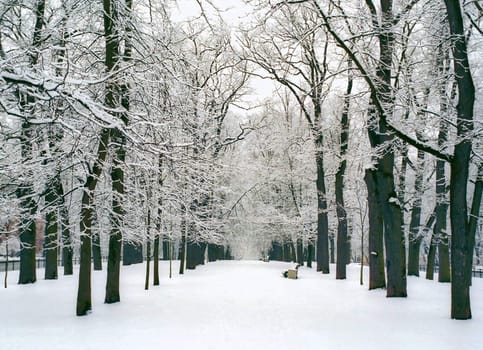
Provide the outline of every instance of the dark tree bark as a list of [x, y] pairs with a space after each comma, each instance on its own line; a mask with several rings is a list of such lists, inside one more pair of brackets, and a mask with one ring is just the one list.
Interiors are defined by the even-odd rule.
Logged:
[[58, 215], [59, 201], [57, 188], [61, 185], [54, 182], [61, 180], [56, 175], [54, 177], [49, 185], [49, 189], [45, 197], [46, 207], [47, 207], [45, 231], [45, 239], [44, 243], [45, 257], [45, 280], [58, 279], [58, 248], [59, 244], [58, 239], [58, 224], [59, 220]]
[[340, 155], [341, 161], [336, 176], [335, 181], [336, 211], [338, 220], [337, 233], [337, 254], [336, 275], [336, 279], [346, 279], [346, 266], [349, 261], [349, 247], [347, 217], [344, 200], [344, 178], [347, 165], [346, 155], [348, 147], [349, 131], [349, 118], [350, 98], [353, 82], [352, 76], [350, 70], [352, 65], [350, 59], [348, 62], [348, 70], [349, 70], [347, 87], [344, 99], [344, 105], [341, 117], [340, 126], [341, 126], [340, 139]]
[[[157, 208], [156, 233], [155, 231], [153, 254], [153, 285], [159, 285], [159, 271], [160, 249], [160, 241], [162, 225], [162, 198], [161, 195], [158, 199]], [[159, 170], [158, 179], [158, 183], [160, 190], [163, 186], [163, 178], [162, 174], [163, 168], [163, 158], [161, 154], [158, 157], [158, 172]]]
[[[125, 146], [126, 144], [126, 137], [117, 126], [116, 128], [111, 129], [111, 147], [113, 150], [113, 164], [111, 170], [111, 176], [113, 199], [112, 197], [111, 230], [109, 237], [109, 253], [108, 258], [105, 303], [114, 303], [120, 301], [120, 293], [119, 289], [120, 281], [120, 262], [122, 242], [122, 232], [121, 230], [125, 214], [123, 205], [124, 187], [124, 173], [123, 166], [125, 162], [126, 154]], [[121, 63], [120, 50], [120, 32], [125, 29], [124, 52], [121, 59], [125, 62], [130, 63], [132, 47], [131, 39], [132, 33], [131, 22], [132, 0], [126, 0], [124, 6], [115, 3], [115, 0], [104, 0], [104, 8], [105, 12], [104, 17], [106, 27], [111, 26], [111, 37], [106, 39], [106, 65], [108, 71], [112, 70], [108, 57], [115, 65]], [[112, 81], [109, 89], [112, 93], [113, 100], [106, 101], [108, 106], [114, 109], [118, 106], [119, 100], [124, 111], [117, 114], [124, 127], [128, 124], [128, 117], [127, 113], [130, 108], [129, 87], [127, 83], [121, 84], [116, 81]], [[125, 11], [124, 16], [125, 21], [124, 28], [120, 28], [121, 26], [120, 19], [122, 10]], [[116, 53], [118, 54], [110, 58], [110, 53]], [[106, 23], [106, 16], [112, 17]], [[142, 261], [142, 247], [141, 245], [141, 263]], [[111, 2], [110, 6], [105, 3]]]
[[297, 238], [297, 252], [296, 257], [297, 255], [297, 260], [296, 260], [298, 265], [303, 266], [304, 264], [303, 244], [303, 242], [302, 238]]
[[202, 243], [194, 242], [188, 242], [187, 245], [186, 268], [187, 269], [194, 269], [198, 266], [204, 264], [204, 255], [206, 247], [206, 244]]
[[219, 245], [213, 243], [209, 243], [211, 244], [208, 244], [208, 262], [213, 262], [217, 260], [219, 255], [218, 251], [219, 249]]
[[317, 264], [317, 271], [321, 271], [324, 275], [330, 273], [329, 256], [329, 231], [326, 195], [325, 176], [323, 154], [322, 148], [323, 146], [323, 138], [320, 132], [316, 142], [316, 149], [317, 147], [316, 155], [317, 177], [316, 181], [318, 210], [317, 231], [317, 252], [316, 256]]
[[419, 265], [420, 249], [423, 236], [420, 232], [423, 189], [424, 166], [425, 154], [422, 150], [417, 150], [417, 158], [415, 184], [415, 192], [412, 205], [410, 222], [409, 227], [409, 239], [408, 270], [408, 275], [419, 276]]
[[[382, 207], [382, 211], [384, 230], [384, 242], [386, 250], [387, 287], [387, 297], [407, 297], [407, 289], [404, 234], [402, 228], [402, 212], [395, 189], [394, 178], [394, 153], [386, 150], [378, 160], [376, 168], [376, 174], [379, 198], [379, 202]], [[379, 53], [379, 61], [376, 70], [377, 82], [371, 96], [372, 105], [381, 104], [386, 108], [381, 110], [371, 108], [370, 114], [372, 119], [370, 123], [374, 126], [369, 127], [369, 139], [373, 148], [387, 147], [393, 142], [394, 136], [390, 134], [386, 124], [387, 116], [392, 114], [392, 103], [391, 82], [394, 35], [392, 29], [394, 17], [392, 7], [392, 0], [381, 0], [381, 22], [378, 27]], [[376, 14], [371, 9], [372, 16]], [[377, 122], [377, 129], [374, 128]]]
[[62, 262], [64, 270], [64, 275], [73, 275], [73, 248], [71, 234], [69, 226], [69, 217], [67, 209], [64, 203], [61, 208], [61, 219], [62, 241]]
[[269, 256], [270, 260], [279, 261], [283, 261], [283, 251], [282, 246], [280, 243], [273, 241], [272, 240], [271, 250], [270, 248]]
[[186, 246], [187, 236], [186, 238], [187, 230], [186, 231], [187, 227], [186, 217], [187, 213], [185, 205], [181, 205], [181, 213], [182, 213], [180, 229], [181, 229], [180, 255], [180, 265], [179, 274], [184, 274], [185, 267], [186, 261]]
[[93, 265], [93, 269], [96, 271], [101, 271], [102, 269], [102, 258], [101, 247], [100, 236], [100, 232], [96, 233], [94, 233], [92, 237], [92, 249]]
[[158, 284], [159, 286], [159, 257], [160, 259], [159, 252], [160, 241], [159, 237], [160, 237], [158, 233], [157, 232], [154, 239], [153, 250], [153, 285], [157, 286]]
[[365, 173], [365, 178], [368, 194], [368, 205], [369, 227], [369, 289], [385, 288], [386, 284], [385, 278], [384, 259], [383, 226], [383, 218], [379, 201], [380, 196], [379, 196], [377, 184], [377, 177], [374, 170], [367, 169]]
[[434, 278], [435, 257], [436, 257], [437, 246], [436, 239], [434, 233], [431, 236], [427, 259], [426, 274], [426, 279], [429, 280], [433, 280]]
[[483, 163], [480, 163], [478, 169], [473, 195], [472, 203], [469, 221], [469, 241], [468, 245], [467, 266], [467, 283], [471, 286], [472, 273], [473, 259], [473, 252], [475, 248], [475, 239], [477, 227], [480, 211], [482, 199], [483, 183]]
[[312, 268], [312, 263], [314, 260], [314, 246], [310, 241], [307, 247], [307, 267]]
[[471, 243], [467, 207], [467, 186], [469, 170], [469, 163], [472, 147], [472, 143], [467, 134], [473, 130], [473, 112], [475, 97], [475, 91], [468, 59], [466, 41], [460, 2], [456, 0], [445, 0], [450, 30], [453, 41], [453, 56], [455, 77], [458, 87], [457, 122], [457, 134], [459, 141], [454, 147], [453, 158], [451, 165], [450, 190], [450, 209], [452, 240], [451, 247], [451, 278], [452, 282], [451, 293], [451, 318], [456, 319], [471, 319], [471, 314], [469, 285], [467, 275], [469, 268], [467, 255], [474, 252], [469, 250]]
[[163, 236], [162, 245], [162, 250], [163, 260], [168, 261], [170, 257], [169, 256], [169, 238], [165, 235]]
[[[19, 237], [21, 244], [20, 261], [19, 284], [27, 284], [36, 282], [36, 263], [35, 259], [36, 227], [35, 221], [33, 218], [37, 210], [37, 204], [34, 198], [34, 191], [33, 184], [28, 182], [23, 182], [19, 186], [16, 192], [17, 197], [20, 201], [20, 218]], [[33, 125], [28, 121], [28, 117], [33, 113], [33, 106], [35, 99], [31, 94], [18, 91], [19, 105], [26, 118], [22, 121], [20, 138], [21, 146], [21, 153], [23, 161], [28, 163], [32, 156], [32, 150], [34, 137], [33, 130]], [[34, 8], [35, 21], [33, 33], [32, 48], [29, 57], [29, 62], [31, 66], [35, 66], [38, 62], [39, 53], [42, 42], [42, 31], [44, 22], [45, 0], [38, 0]], [[29, 178], [29, 174], [25, 174], [25, 178]]]
[[[97, 185], [98, 179], [102, 171], [107, 154], [107, 149], [111, 132], [109, 129], [103, 129], [101, 133], [96, 160], [92, 169], [88, 175], [85, 185], [82, 199], [80, 228], [81, 236], [80, 268], [79, 273], [79, 284], [77, 300], [77, 316], [85, 315], [92, 309], [91, 294], [91, 248], [93, 211], [92, 207], [93, 203], [93, 193]], [[118, 16], [117, 7], [112, 3], [116, 0], [103, 0], [103, 9], [105, 49], [105, 61], [106, 73], [112, 73], [119, 60], [119, 33], [117, 28]], [[112, 109], [118, 108], [117, 103], [119, 95], [119, 88], [116, 82], [107, 81], [105, 91], [105, 106]], [[113, 244], [117, 243], [113, 239]], [[109, 244], [111, 246], [111, 237]], [[109, 270], [109, 261], [108, 263], [108, 272]]]
[[151, 209], [148, 208], [147, 215], [147, 232], [146, 253], [146, 265], [145, 286], [145, 290], [148, 290], [149, 288], [150, 265], [151, 255], [151, 237], [150, 233], [151, 217]]
[[122, 245], [122, 257], [123, 265], [126, 266], [134, 264], [144, 263], [143, 262], [142, 244], [138, 242], [132, 242], [124, 241]]

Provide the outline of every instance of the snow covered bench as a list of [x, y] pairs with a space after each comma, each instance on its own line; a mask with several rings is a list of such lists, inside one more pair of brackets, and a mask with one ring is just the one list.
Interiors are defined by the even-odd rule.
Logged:
[[298, 269], [300, 265], [297, 264], [294, 268], [291, 268], [287, 270], [282, 273], [285, 278], [293, 279], [297, 279], [298, 277]]

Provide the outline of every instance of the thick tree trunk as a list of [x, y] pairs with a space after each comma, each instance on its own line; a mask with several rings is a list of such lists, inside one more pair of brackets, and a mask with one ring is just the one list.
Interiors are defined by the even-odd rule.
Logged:
[[383, 218], [379, 201], [379, 196], [377, 182], [377, 178], [374, 170], [366, 169], [365, 176], [364, 178], [366, 183], [368, 195], [369, 236], [369, 289], [385, 288], [386, 284], [385, 278], [384, 259], [383, 226]]
[[317, 149], [316, 154], [317, 180], [316, 179], [317, 197], [317, 207], [318, 211], [317, 218], [317, 250], [316, 254], [317, 264], [317, 271], [327, 274], [330, 272], [329, 257], [329, 231], [326, 194], [325, 177], [323, 155], [321, 148], [323, 148], [322, 135], [318, 135], [316, 145]]
[[[45, 280], [58, 279], [58, 221], [57, 208], [54, 208], [54, 210], [51, 209], [46, 215], [45, 236], [44, 246], [45, 256]], [[49, 193], [46, 197], [46, 201], [49, 201]]]
[[[36, 248], [36, 225], [34, 219], [32, 218], [36, 211], [36, 206], [31, 198], [26, 200], [24, 196], [22, 208], [28, 208], [30, 205], [30, 210], [22, 214], [22, 218], [21, 223], [19, 238], [21, 243], [20, 258], [19, 284], [27, 284], [36, 282], [36, 256], [35, 252]], [[24, 204], [28, 202], [30, 204]]]
[[451, 264], [452, 296], [451, 317], [455, 319], [471, 319], [470, 295], [467, 275], [468, 267], [468, 254], [473, 254], [473, 250], [469, 251], [471, 239], [469, 228], [467, 208], [467, 187], [469, 168], [469, 163], [472, 147], [472, 143], [468, 133], [473, 130], [473, 110], [475, 98], [475, 90], [469, 65], [463, 20], [459, 1], [451, 0], [445, 0], [451, 34], [453, 39], [453, 52], [455, 79], [458, 85], [457, 126], [457, 134], [459, 142], [454, 146], [453, 160], [451, 164], [450, 191], [450, 210], [452, 239], [451, 248]]
[[[36, 264], [35, 255], [36, 233], [36, 226], [34, 216], [37, 211], [37, 205], [34, 198], [34, 191], [33, 184], [23, 182], [19, 187], [16, 192], [17, 197], [20, 201], [20, 216], [19, 239], [21, 244], [20, 261], [19, 284], [26, 284], [36, 282]], [[45, 21], [44, 17], [45, 7], [45, 0], [38, 0], [35, 6], [35, 20], [32, 44], [33, 50], [30, 50], [29, 60], [32, 67], [38, 63], [39, 54], [42, 42], [42, 31]], [[33, 134], [32, 126], [26, 118], [22, 123], [20, 139], [22, 160], [27, 164], [32, 157], [32, 142], [35, 138]], [[19, 92], [19, 103], [26, 117], [30, 117], [35, 99], [33, 96], [27, 93], [24, 97]], [[31, 181], [33, 174], [25, 174], [23, 175]]]
[[[407, 297], [407, 289], [404, 233], [402, 227], [402, 214], [398, 196], [395, 190], [394, 177], [394, 153], [387, 149], [378, 160], [376, 172], [379, 200], [382, 210], [384, 230], [384, 242], [386, 250], [387, 290], [387, 297]], [[370, 111], [373, 126], [369, 127], [369, 137], [372, 148], [389, 147], [395, 137], [389, 133], [385, 121], [392, 112], [391, 76], [392, 68], [392, 60], [394, 37], [392, 30], [393, 21], [392, 0], [381, 0], [381, 19], [380, 32], [378, 36], [380, 52], [379, 61], [376, 73], [378, 80], [376, 85], [377, 91], [372, 93], [371, 98], [374, 105], [380, 103], [387, 108], [383, 111], [378, 110], [376, 116], [373, 110]], [[379, 117], [377, 131], [375, 127], [375, 116]]]

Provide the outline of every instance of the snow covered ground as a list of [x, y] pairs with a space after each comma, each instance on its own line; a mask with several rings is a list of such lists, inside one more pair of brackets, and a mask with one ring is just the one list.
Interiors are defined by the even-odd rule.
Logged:
[[398, 349], [483, 350], [483, 279], [474, 279], [472, 290], [473, 319], [469, 321], [450, 321], [450, 286], [419, 278], [408, 278], [409, 297], [405, 299], [385, 298], [385, 291], [367, 291], [367, 285], [359, 286], [357, 265], [348, 266], [349, 280], [336, 281], [334, 275], [322, 275], [309, 268], [300, 268], [298, 280], [283, 279], [281, 272], [292, 264], [274, 262], [266, 263], [255, 261], [229, 261], [211, 263], [179, 276], [175, 262], [173, 279], [168, 279], [167, 264], [162, 263], [160, 286], [144, 290], [144, 264], [122, 268], [122, 303], [110, 305], [103, 304], [106, 271], [93, 272], [93, 313], [85, 317], [75, 317], [77, 276], [60, 277], [58, 281], [39, 280], [35, 285], [16, 285], [18, 272], [9, 272], [9, 289], [0, 289], [0, 348], [6, 350], [49, 350], [94, 349], [98, 350], [205, 349], [276, 350]]

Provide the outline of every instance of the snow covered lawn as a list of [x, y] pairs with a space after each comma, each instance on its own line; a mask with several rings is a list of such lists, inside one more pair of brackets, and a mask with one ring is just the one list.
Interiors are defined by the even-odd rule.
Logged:
[[[178, 264], [174, 264], [172, 280], [167, 278], [168, 265], [163, 262], [161, 266], [161, 286], [144, 290], [144, 264], [122, 268], [122, 303], [111, 305], [103, 304], [106, 271], [93, 272], [93, 313], [85, 317], [75, 317], [77, 276], [60, 277], [58, 281], [39, 280], [35, 285], [16, 285], [18, 272], [10, 272], [8, 289], [0, 289], [0, 310], [2, 317], [0, 329], [0, 348], [4, 350], [68, 350], [75, 349], [118, 350], [183, 349], [304, 350], [370, 349], [483, 350], [483, 279], [474, 279], [472, 290], [473, 321], [450, 321], [450, 286], [419, 278], [408, 278], [408, 299], [385, 298], [385, 291], [367, 291], [367, 285], [359, 286], [357, 265], [350, 265], [348, 271], [349, 280], [336, 282], [334, 274], [324, 275], [307, 268], [300, 268], [298, 280], [283, 279], [281, 272], [293, 264], [251, 261], [227, 261], [207, 264], [180, 277], [177, 273]], [[43, 277], [43, 271], [39, 271], [39, 277]]]

